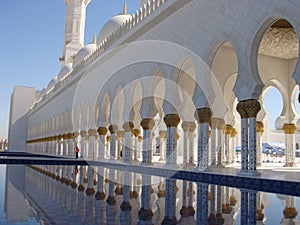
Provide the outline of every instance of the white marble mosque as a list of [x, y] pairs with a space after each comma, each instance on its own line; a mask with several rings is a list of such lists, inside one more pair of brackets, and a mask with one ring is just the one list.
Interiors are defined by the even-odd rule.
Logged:
[[[299, 48], [300, 26], [300, 2], [296, 0], [254, 0], [250, 1], [232, 0], [140, 0], [140, 7], [134, 15], [128, 14], [124, 3], [123, 12], [109, 20], [89, 44], [84, 44], [85, 11], [91, 0], [65, 0], [66, 8], [65, 38], [62, 56], [58, 59], [63, 67], [42, 91], [29, 87], [16, 86], [12, 92], [9, 131], [8, 151], [22, 151], [75, 158], [75, 148], [79, 147], [79, 157], [89, 160], [155, 167], [192, 170], [200, 173], [218, 168], [236, 167], [236, 146], [241, 146], [241, 162], [236, 176], [260, 176], [258, 169], [262, 164], [262, 141], [267, 140], [285, 141], [285, 167], [298, 167], [295, 158], [295, 146], [300, 140], [297, 134], [300, 129], [300, 120], [295, 105], [300, 79]], [[140, 179], [128, 172], [122, 173], [121, 180], [131, 183], [123, 186], [113, 183], [119, 173], [113, 169], [106, 173], [106, 169], [80, 166], [76, 180], [68, 166], [41, 167], [28, 168], [33, 183], [37, 182], [34, 174], [42, 171], [91, 195], [106, 201], [108, 205], [115, 206], [119, 200], [114, 194], [123, 192], [122, 212], [133, 211], [130, 194], [141, 196], [141, 207], [138, 212], [139, 224], [151, 224], [155, 215], [150, 205], [153, 188], [151, 175], [144, 175]], [[190, 194], [181, 197], [181, 220], [174, 209], [177, 204], [178, 181], [171, 179], [163, 179], [155, 192], [165, 197], [166, 206], [162, 224], [194, 224], [189, 222], [195, 214], [197, 224], [234, 224], [234, 209], [230, 205], [232, 189], [180, 180], [180, 189]], [[241, 190], [241, 224], [256, 224], [259, 217], [262, 225], [264, 217], [259, 194], [248, 190]], [[270, 131], [267, 111], [263, 107], [264, 96], [271, 87], [277, 88], [282, 96], [283, 107], [275, 125], [276, 131]], [[286, 199], [286, 221], [296, 217], [293, 197]], [[133, 189], [137, 180], [142, 184], [140, 194]], [[197, 193], [199, 201], [195, 212], [193, 193]], [[232, 218], [226, 220], [222, 213], [228, 211]], [[103, 178], [108, 180], [105, 192]], [[120, 209], [112, 207], [111, 211]]]

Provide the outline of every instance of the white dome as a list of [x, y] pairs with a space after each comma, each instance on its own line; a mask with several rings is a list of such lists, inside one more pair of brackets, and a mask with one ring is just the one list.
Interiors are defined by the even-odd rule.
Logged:
[[86, 46], [79, 50], [75, 57], [74, 56], [73, 64], [73, 68], [74, 68], [80, 64], [80, 63], [85, 57], [96, 49], [96, 44], [94, 43], [93, 43], [86, 45]]
[[111, 19], [105, 24], [104, 25], [100, 31], [98, 35], [97, 43], [99, 44], [103, 41], [113, 32], [118, 29], [121, 25], [133, 17], [129, 14], [121, 14], [116, 16]]
[[57, 80], [60, 81], [66, 74], [72, 70], [72, 63], [70, 63], [68, 64], [61, 69], [57, 77]]

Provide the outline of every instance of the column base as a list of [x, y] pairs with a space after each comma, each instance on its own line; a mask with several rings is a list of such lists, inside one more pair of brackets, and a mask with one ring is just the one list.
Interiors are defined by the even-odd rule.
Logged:
[[198, 167], [194, 168], [194, 171], [199, 172], [207, 172], [211, 170], [209, 167], [200, 167], [196, 166]]
[[189, 216], [194, 216], [195, 214], [195, 208], [194, 210], [193, 206], [188, 206]]
[[236, 175], [241, 176], [255, 176], [257, 177], [262, 176], [260, 175], [262, 174], [257, 171], [242, 171], [242, 170], [236, 173], [238, 174]]
[[76, 182], [72, 182], [71, 185], [71, 186], [73, 189], [77, 188], [77, 183]]
[[293, 162], [289, 163], [287, 163], [282, 167], [296, 167], [299, 165], [297, 163]]
[[130, 212], [132, 208], [129, 202], [123, 202], [120, 207], [121, 211], [126, 212]]
[[183, 217], [189, 217], [190, 215], [189, 216], [189, 211], [188, 207], [185, 206], [184, 205], [180, 211], [180, 215]]
[[83, 192], [85, 189], [84, 185], [80, 184], [78, 187], [78, 191]]
[[104, 192], [100, 192], [98, 191], [95, 196], [96, 199], [99, 200], [104, 200], [105, 198], [106, 197]]
[[148, 210], [141, 208], [142, 209], [138, 212], [138, 216], [140, 220], [147, 221], [151, 221], [153, 216], [153, 212], [149, 209]]
[[95, 192], [94, 188], [87, 188], [86, 192], [87, 196], [90, 196], [95, 194]]
[[141, 161], [140, 166], [150, 166], [155, 165], [151, 162], [142, 162]]
[[106, 201], [108, 205], [115, 205], [116, 204], [116, 200], [114, 196], [109, 196]]
[[177, 221], [176, 217], [172, 218], [164, 218], [163, 223], [162, 221], [162, 225], [177, 225]]

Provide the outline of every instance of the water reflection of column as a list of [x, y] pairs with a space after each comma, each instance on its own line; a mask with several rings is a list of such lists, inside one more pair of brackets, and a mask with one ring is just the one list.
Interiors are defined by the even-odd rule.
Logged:
[[151, 219], [152, 221], [153, 213], [150, 206], [151, 198], [151, 176], [147, 175], [144, 175], [142, 179], [142, 185], [141, 204], [141, 208], [138, 214], [139, 216], [139, 220], [140, 220], [138, 224], [152, 224]]
[[103, 200], [105, 199], [104, 186], [104, 168], [100, 167], [98, 167], [98, 171], [97, 178], [98, 181], [97, 186], [97, 192], [95, 196], [96, 199], [99, 200]]
[[106, 199], [108, 205], [115, 205], [116, 203], [114, 188], [115, 171], [114, 169], [110, 169], [109, 174], [109, 183], [108, 192], [108, 196], [107, 201]]
[[93, 187], [93, 168], [89, 166], [87, 169], [88, 169], [88, 183], [86, 193], [89, 196], [94, 195], [95, 193], [95, 191]]
[[256, 205], [257, 195], [256, 191], [249, 191], [249, 225], [256, 225]]
[[86, 196], [86, 211], [85, 224], [94, 224], [95, 212], [95, 205], [94, 200], [96, 199], [91, 196]]
[[295, 197], [291, 196], [287, 196], [286, 199], [286, 206], [283, 212], [284, 217], [281, 224], [297, 224], [298, 220], [296, 218], [298, 214], [298, 213], [295, 207]]
[[244, 190], [240, 190], [241, 192], [241, 208], [240, 212], [241, 216], [240, 215], [241, 219], [240, 225], [241, 224], [248, 225], [248, 211], [249, 199], [248, 192]]
[[95, 225], [104, 225], [106, 220], [106, 216], [105, 211], [106, 206], [105, 201], [101, 200], [100, 201], [96, 201], [95, 204]]
[[187, 217], [189, 216], [187, 204], [187, 181], [182, 181], [182, 209], [180, 211], [181, 217]]
[[193, 197], [194, 193], [193, 188], [193, 184], [190, 180], [188, 183], [188, 206], [189, 216], [194, 216], [195, 212], [193, 205]]
[[165, 204], [165, 217], [162, 223], [163, 225], [170, 224], [177, 224], [176, 211], [176, 180], [170, 179], [166, 179], [166, 185]]
[[217, 219], [217, 223], [220, 224], [224, 224], [224, 219], [222, 213], [222, 188], [221, 186], [217, 186], [217, 213], [216, 215]]
[[124, 172], [123, 181], [123, 201], [120, 207], [123, 212], [129, 211], [130, 213], [131, 209], [131, 206], [129, 202], [130, 196], [130, 190], [131, 178], [131, 174], [127, 172]]
[[215, 185], [211, 185], [210, 188], [210, 211], [209, 220], [208, 220], [210, 224], [214, 224], [216, 219], [216, 215], [215, 202], [215, 195], [216, 197], [215, 192], [216, 188]]
[[197, 183], [197, 211], [196, 216], [197, 220], [197, 224], [206, 225], [208, 224], [208, 185], [206, 184]]

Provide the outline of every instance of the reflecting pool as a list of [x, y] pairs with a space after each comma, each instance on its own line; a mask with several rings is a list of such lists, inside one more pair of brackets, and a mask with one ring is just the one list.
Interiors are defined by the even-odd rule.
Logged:
[[0, 165], [0, 205], [1, 209], [0, 224], [31, 224], [56, 224], [60, 225], [69, 224], [173, 224], [264, 224], [272, 225], [277, 224], [299, 224], [298, 214], [300, 203], [299, 197], [255, 191], [250, 189], [241, 189], [205, 183], [197, 183], [187, 180], [178, 180], [149, 175], [98, 167], [76, 166], [66, 166], [54, 165], [48, 166]]

